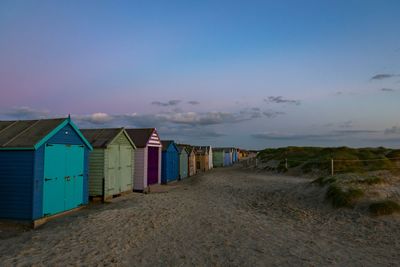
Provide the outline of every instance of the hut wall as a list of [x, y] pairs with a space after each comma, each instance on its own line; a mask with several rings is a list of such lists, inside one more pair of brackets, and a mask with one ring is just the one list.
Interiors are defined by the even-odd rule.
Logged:
[[105, 154], [104, 152], [105, 150], [101, 148], [97, 148], [92, 151], [90, 156], [89, 159], [89, 195], [92, 196], [102, 196], [103, 194], [103, 180], [105, 176], [105, 165]]
[[4, 218], [19, 219], [31, 219], [32, 217], [33, 172], [34, 166], [34, 151], [0, 151], [0, 217]]
[[147, 185], [147, 154], [147, 147], [143, 148], [138, 148], [135, 150], [134, 165], [134, 173], [133, 178], [134, 176], [133, 186], [134, 190], [144, 190]]
[[223, 167], [224, 165], [224, 151], [214, 151], [213, 154], [213, 166], [216, 167]]
[[180, 179], [182, 179], [188, 177], [188, 173], [189, 169], [188, 167], [189, 159], [188, 154], [185, 149], [183, 149], [180, 154], [179, 159], [179, 171]]
[[190, 153], [188, 161], [188, 165], [189, 173], [188, 171], [189, 176], [192, 176], [196, 174], [196, 157], [195, 153], [191, 152], [193, 153]]

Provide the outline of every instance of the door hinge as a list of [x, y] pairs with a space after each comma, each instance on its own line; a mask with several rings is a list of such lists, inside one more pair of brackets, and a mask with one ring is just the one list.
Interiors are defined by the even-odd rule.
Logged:
[[45, 181], [49, 181], [53, 179], [47, 178], [45, 178]]
[[53, 144], [46, 144], [46, 146], [53, 146]]

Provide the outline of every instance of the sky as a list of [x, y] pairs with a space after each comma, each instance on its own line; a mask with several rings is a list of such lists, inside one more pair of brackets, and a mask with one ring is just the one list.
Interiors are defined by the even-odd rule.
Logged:
[[173, 139], [179, 142], [197, 145], [232, 146], [249, 149], [289, 146], [338, 146], [367, 147], [380, 146], [400, 148], [400, 0], [346, 0], [324, 1], [317, 0], [235, 1], [216, 0], [212, 1], [135, 1], [77, 1], [1, 0], [0, 5], [0, 120], [35, 119], [71, 116], [74, 122], [81, 128], [127, 127], [156, 127], [162, 139]]

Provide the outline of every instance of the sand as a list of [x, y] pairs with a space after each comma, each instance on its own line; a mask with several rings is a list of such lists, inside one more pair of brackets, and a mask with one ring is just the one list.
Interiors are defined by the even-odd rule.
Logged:
[[[237, 167], [218, 169], [193, 177], [169, 187], [160, 193], [144, 194], [135, 193], [115, 199], [109, 204], [94, 204], [83, 210], [50, 222], [39, 229], [24, 232], [18, 228], [13, 234], [0, 235], [0, 266], [47, 266], [51, 265], [120, 266], [306, 266], [384, 266], [397, 265], [400, 261], [400, 219], [396, 216], [374, 218], [362, 211], [346, 209], [334, 209], [324, 202], [321, 188], [309, 185], [310, 180], [247, 170]], [[4, 233], [5, 225], [0, 225]]]

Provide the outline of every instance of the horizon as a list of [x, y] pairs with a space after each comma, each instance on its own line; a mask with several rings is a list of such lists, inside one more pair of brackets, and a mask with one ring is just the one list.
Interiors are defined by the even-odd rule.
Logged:
[[337, 1], [330, 3], [309, 0], [301, 2], [285, 0], [277, 2], [255, 1], [250, 4], [244, 1], [227, 1], [192, 3], [181, 1], [120, 1], [116, 2], [42, 1], [1, 1], [0, 6], [0, 34], [4, 37], [0, 41], [0, 120], [39, 119], [70, 115], [72, 119], [80, 128], [126, 127], [131, 128], [157, 128], [162, 139], [171, 139], [181, 143], [259, 150], [268, 147], [307, 146], [340, 147], [377, 147], [400, 148], [400, 37], [398, 33], [400, 1]]

